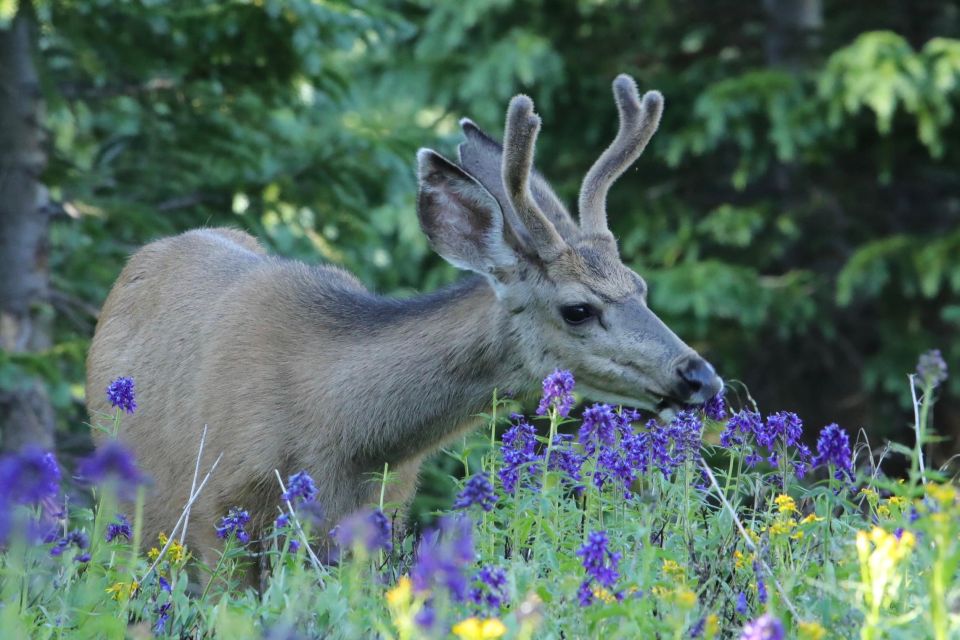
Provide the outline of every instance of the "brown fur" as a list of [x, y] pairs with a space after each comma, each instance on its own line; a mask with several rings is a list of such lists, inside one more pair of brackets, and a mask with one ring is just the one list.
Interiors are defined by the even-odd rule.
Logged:
[[[592, 397], [640, 405], [667, 397], [698, 403], [718, 392], [721, 382], [709, 365], [667, 328], [646, 305], [646, 284], [622, 263], [610, 231], [578, 228], [532, 165], [532, 146], [539, 123], [527, 98], [513, 102], [505, 159], [499, 145], [469, 122], [461, 155], [479, 178], [428, 150], [420, 151], [419, 221], [435, 250], [452, 263], [481, 274], [440, 292], [402, 301], [372, 295], [351, 274], [330, 266], [315, 267], [268, 256], [253, 237], [233, 229], [200, 229], [148, 244], [130, 259], [106, 300], [88, 357], [87, 400], [91, 415], [109, 412], [104, 390], [118, 375], [135, 378], [139, 410], [124, 419], [120, 433], [154, 483], [145, 505], [145, 544], [173, 527], [188, 498], [201, 431], [209, 427], [201, 468], [206, 470], [222, 452], [223, 460], [192, 510], [187, 544], [209, 562], [219, 547], [213, 524], [234, 505], [248, 509], [253, 517], [251, 534], [257, 537], [276, 516], [280, 492], [273, 470], [285, 477], [304, 469], [316, 479], [327, 529], [356, 508], [376, 501], [379, 485], [369, 477], [388, 463], [396, 476], [386, 500], [403, 506], [412, 498], [423, 458], [472, 426], [496, 388], [525, 393], [556, 368], [571, 369], [581, 391]], [[571, 324], [563, 315], [569, 305], [588, 305], [596, 313], [586, 322]], [[632, 162], [636, 154], [623, 152], [624, 162]], [[502, 166], [507, 189], [497, 181]]]

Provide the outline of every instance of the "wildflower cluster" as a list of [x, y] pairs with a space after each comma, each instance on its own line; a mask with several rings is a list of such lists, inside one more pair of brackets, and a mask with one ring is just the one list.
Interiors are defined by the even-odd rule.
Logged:
[[384, 513], [378, 509], [369, 509], [359, 511], [342, 520], [330, 533], [330, 537], [343, 549], [349, 549], [357, 545], [369, 553], [380, 550], [389, 552], [392, 548], [392, 525]]
[[247, 511], [239, 507], [234, 507], [229, 510], [228, 514], [222, 517], [216, 525], [216, 533], [219, 538], [224, 539], [234, 538], [244, 545], [250, 541], [250, 537], [244, 527], [250, 522], [250, 516]]
[[133, 379], [128, 377], [120, 377], [111, 382], [106, 391], [106, 395], [110, 405], [129, 414], [133, 414], [137, 408], [135, 392], [135, 384]]
[[536, 429], [520, 416], [515, 416], [516, 423], [503, 434], [501, 451], [503, 465], [499, 473], [499, 477], [506, 493], [514, 494], [521, 476], [527, 474], [531, 477], [537, 475], [538, 464], [542, 457], [537, 452]]
[[[585, 544], [577, 551], [577, 555], [581, 558], [586, 577], [581, 584], [578, 593], [578, 599], [582, 607], [592, 603], [594, 598], [593, 583], [608, 590], [612, 590], [620, 576], [618, 570], [618, 565], [622, 557], [620, 553], [609, 550], [609, 541], [605, 531], [596, 531], [590, 533]], [[622, 592], [615, 592], [615, 598], [619, 600], [623, 598]]]
[[747, 410], [741, 410], [731, 416], [720, 438], [720, 445], [729, 449], [739, 448], [745, 451], [744, 461], [750, 469], [765, 461], [774, 468], [790, 468], [797, 479], [803, 479], [809, 471], [811, 464], [811, 452], [808, 446], [802, 442], [803, 428], [802, 422], [796, 414], [791, 412], [779, 412], [769, 415], [764, 421], [759, 413]]
[[[739, 638], [746, 640], [907, 637], [951, 638], [960, 633], [960, 622], [948, 607], [958, 582], [953, 561], [960, 556], [960, 492], [932, 471], [896, 482], [871, 468], [857, 494], [850, 491], [856, 477], [848, 433], [835, 424], [823, 428], [814, 453], [806, 449], [800, 417], [790, 412], [760, 413], [728, 406], [722, 394], [700, 407], [679, 408], [668, 420], [651, 419], [629, 408], [593, 403], [573, 420], [573, 376], [557, 370], [545, 382], [541, 408], [550, 432], [539, 438], [534, 424], [515, 414], [497, 447], [493, 411], [488, 439], [471, 441], [457, 457], [472, 473], [424, 534], [398, 535], [383, 509], [366, 506], [350, 514], [329, 531], [320, 501], [327, 491], [303, 471], [293, 474], [276, 494], [279, 514], [252, 514], [236, 506], [215, 524], [217, 535], [230, 542], [200, 589], [190, 588], [188, 569], [207, 575], [183, 545], [162, 533], [144, 558], [129, 548], [142, 535], [140, 510], [117, 514], [111, 501], [117, 492], [130, 495], [145, 482], [128, 452], [112, 441], [78, 465], [77, 478], [96, 487], [96, 509], [71, 509], [73, 493], [61, 490], [62, 470], [50, 452], [32, 448], [0, 459], [0, 543], [0, 575], [23, 591], [4, 617], [4, 634], [29, 638], [43, 628], [86, 637], [123, 635], [132, 628], [161, 637], [212, 637], [226, 632], [271, 637], [338, 635], [346, 637], [438, 638], [639, 637]], [[251, 559], [271, 569], [261, 593], [238, 586]], [[701, 439], [711, 440], [719, 430], [724, 461], [714, 470], [701, 457]], [[812, 473], [812, 467], [831, 467], [843, 483]], [[103, 592], [93, 617], [79, 604]], [[284, 544], [246, 545], [252, 537]], [[28, 561], [10, 556], [14, 548], [28, 554]], [[934, 367], [925, 388], [940, 376]], [[381, 502], [392, 494], [382, 485]], [[191, 531], [202, 525], [193, 514]]]
[[453, 505], [453, 509], [464, 509], [474, 505], [478, 505], [485, 511], [490, 511], [493, 507], [497, 500], [493, 487], [486, 472], [481, 472], [472, 476], [467, 482], [459, 495]]
[[572, 375], [569, 371], [557, 370], [545, 378], [543, 382], [543, 395], [537, 410], [537, 415], [546, 415], [552, 407], [562, 417], [567, 417], [575, 401], [573, 393], [575, 383]]
[[426, 533], [417, 548], [416, 560], [410, 574], [415, 592], [424, 593], [434, 590], [440, 590], [458, 602], [464, 601], [468, 594], [467, 572], [475, 560], [471, 519], [465, 516], [456, 517], [447, 516], [442, 518], [437, 528]]

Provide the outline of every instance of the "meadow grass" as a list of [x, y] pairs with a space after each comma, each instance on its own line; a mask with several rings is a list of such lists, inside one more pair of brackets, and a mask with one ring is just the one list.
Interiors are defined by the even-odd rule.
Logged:
[[[937, 387], [946, 372], [931, 354], [909, 381], [915, 404], [917, 445], [871, 449], [864, 440], [852, 446], [847, 430], [833, 424], [820, 431], [815, 448], [804, 444], [801, 418], [785, 411], [762, 416], [745, 391], [677, 412], [670, 421], [644, 420], [631, 409], [592, 404], [578, 420], [570, 419], [575, 382], [568, 372], [557, 372], [544, 380], [544, 395], [535, 418], [507, 414], [510, 404], [496, 397], [485, 427], [451, 452], [465, 467], [459, 494], [430, 530], [400, 535], [395, 506], [382, 502], [390, 466], [380, 476], [380, 499], [328, 531], [318, 530], [314, 480], [304, 473], [277, 479], [277, 521], [266, 537], [252, 541], [243, 504], [231, 509], [215, 526], [226, 544], [215, 567], [206, 567], [182, 544], [184, 527], [212, 526], [183, 517], [144, 554], [138, 552], [145, 487], [131, 456], [113, 441], [80, 465], [74, 475], [92, 488], [93, 507], [76, 506], [76, 487], [64, 491], [60, 466], [52, 454], [32, 448], [0, 460], [0, 584], [2, 637], [445, 638], [804, 638], [960, 638], [960, 495], [951, 479], [923, 459]], [[116, 436], [125, 413], [136, 411], [133, 382], [120, 378], [108, 392], [117, 412], [104, 428]], [[269, 567], [260, 590], [243, 586], [247, 567], [255, 561]], [[907, 478], [887, 477], [880, 463], [893, 455], [909, 461]], [[197, 496], [214, 469], [198, 468], [192, 485]], [[118, 513], [117, 504], [133, 504], [131, 513]]]

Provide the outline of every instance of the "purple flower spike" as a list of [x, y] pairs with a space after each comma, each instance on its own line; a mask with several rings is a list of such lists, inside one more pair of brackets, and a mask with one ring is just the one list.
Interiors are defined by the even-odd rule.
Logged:
[[418, 547], [416, 561], [410, 574], [414, 589], [417, 593], [423, 593], [435, 587], [443, 587], [455, 601], [460, 602], [465, 600], [468, 594], [468, 585], [464, 571], [476, 561], [472, 533], [472, 523], [468, 517], [446, 517], [442, 518], [438, 528], [425, 534]]
[[243, 544], [249, 543], [250, 537], [244, 527], [249, 523], [250, 519], [249, 513], [239, 507], [233, 507], [229, 511], [216, 525], [216, 533], [219, 538], [224, 539], [228, 539], [231, 535], [235, 535], [236, 539]]
[[314, 481], [310, 475], [304, 470], [289, 477], [286, 490], [282, 495], [283, 500], [296, 504], [299, 502], [312, 502], [316, 497], [318, 492]]
[[784, 640], [785, 634], [783, 624], [777, 618], [769, 614], [766, 614], [749, 623], [744, 628], [739, 640]]
[[847, 432], [835, 423], [825, 426], [818, 437], [817, 446], [817, 454], [812, 461], [812, 466], [817, 466], [833, 464], [837, 469], [835, 475], [838, 480], [848, 479], [853, 481], [852, 455]]
[[724, 390], [721, 389], [719, 393], [711, 399], [706, 402], [703, 407], [703, 411], [707, 418], [716, 421], [722, 421], [726, 419], [727, 413], [727, 408], [724, 396]]
[[485, 511], [491, 511], [497, 500], [493, 487], [486, 472], [482, 472], [474, 475], [469, 479], [453, 505], [453, 509], [464, 509], [474, 505], [479, 505]]
[[133, 414], [137, 408], [135, 397], [135, 388], [134, 379], [127, 377], [120, 377], [110, 383], [106, 391], [107, 398], [111, 405], [124, 411], [129, 414]]
[[593, 455], [598, 448], [610, 447], [616, 443], [617, 429], [619, 421], [611, 406], [606, 404], [595, 404], [583, 412], [583, 421], [578, 433], [578, 441], [582, 444], [587, 455]]
[[586, 543], [576, 552], [582, 559], [583, 566], [588, 576], [594, 579], [604, 587], [611, 589], [619, 578], [618, 565], [621, 555], [608, 549], [609, 541], [605, 531], [590, 532]]
[[948, 378], [948, 370], [945, 362], [939, 349], [933, 349], [922, 354], [918, 361], [916, 372], [922, 386], [925, 387], [935, 388]]
[[61, 477], [61, 473], [54, 455], [35, 446], [27, 446], [18, 454], [0, 458], [0, 493], [5, 499], [16, 504], [37, 504], [58, 494]]
[[381, 549], [387, 552], [392, 551], [392, 527], [388, 518], [378, 509], [357, 512], [347, 517], [331, 530], [330, 535], [341, 548], [348, 549], [359, 543], [370, 553]]
[[470, 592], [469, 599], [479, 607], [484, 607], [491, 611], [499, 610], [507, 601], [507, 575], [505, 570], [499, 567], [486, 565], [473, 578], [474, 587]]
[[522, 416], [517, 416], [517, 423], [503, 434], [501, 452], [504, 464], [499, 473], [505, 492], [509, 494], [514, 494], [522, 472], [526, 472], [532, 477], [538, 474], [538, 463], [541, 457], [536, 451], [536, 431], [534, 427], [523, 420]]
[[[85, 532], [78, 530], [73, 530], [57, 542], [50, 550], [50, 556], [61, 556], [69, 547], [73, 546], [82, 551], [88, 548], [89, 544], [89, 538]], [[88, 553], [83, 553], [74, 558], [78, 562], [85, 562], [89, 561], [90, 557]]]
[[558, 414], [562, 417], [567, 417], [574, 404], [573, 389], [576, 384], [572, 375], [569, 371], [557, 369], [543, 380], [543, 396], [537, 410], [537, 415], [546, 415], [551, 407], [556, 407]]
[[117, 538], [121, 537], [129, 541], [132, 537], [131, 525], [125, 515], [119, 514], [115, 522], [108, 524], [105, 536], [106, 542], [111, 542]]
[[91, 484], [103, 485], [110, 484], [124, 496], [132, 495], [137, 486], [145, 482], [145, 478], [137, 468], [132, 453], [116, 440], [110, 440], [104, 444], [91, 456], [80, 463], [77, 470], [78, 476], [84, 481]]
[[738, 593], [738, 594], [735, 606], [735, 610], [738, 614], [742, 615], [746, 615], [748, 611], [748, 603], [746, 593], [742, 591]]

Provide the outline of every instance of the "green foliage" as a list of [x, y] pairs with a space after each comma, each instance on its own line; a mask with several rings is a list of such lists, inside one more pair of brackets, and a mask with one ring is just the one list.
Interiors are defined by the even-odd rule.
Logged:
[[[617, 72], [633, 73], [642, 89], [659, 88], [668, 99], [664, 120], [647, 153], [610, 193], [610, 217], [625, 259], [651, 281], [651, 302], [668, 324], [720, 366], [726, 378], [744, 378], [756, 395], [827, 418], [842, 400], [849, 420], [869, 428], [892, 410], [908, 415], [898, 389], [916, 351], [940, 345], [952, 366], [960, 361], [960, 343], [944, 339], [958, 330], [957, 203], [957, 106], [960, 95], [960, 18], [945, 5], [922, 11], [903, 1], [872, 7], [868, 15], [849, 3], [824, 2], [824, 23], [806, 43], [795, 43], [784, 61], [769, 53], [777, 32], [770, 16], [749, 2], [718, 13], [710, 3], [623, 0], [548, 3], [543, 0], [376, 1], [368, 0], [228, 2], [38, 0], [38, 61], [45, 89], [52, 161], [43, 179], [62, 208], [51, 228], [49, 260], [53, 289], [49, 303], [55, 346], [31, 362], [2, 360], [0, 386], [12, 384], [27, 371], [41, 371], [54, 393], [65, 430], [82, 421], [83, 346], [92, 334], [96, 312], [128, 254], [149, 240], [201, 225], [235, 225], [253, 232], [278, 254], [344, 266], [376, 290], [401, 295], [450, 283], [457, 273], [431, 252], [416, 222], [414, 150], [431, 145], [454, 158], [458, 118], [467, 115], [498, 136], [507, 99], [521, 90], [534, 97], [545, 124], [538, 143], [538, 164], [567, 202], [575, 202], [580, 178], [613, 135], [616, 120], [608, 83]], [[943, 410], [955, 413], [960, 379], [951, 380]], [[0, 1], [0, 21], [18, 4]]]
[[[433, 537], [394, 534], [392, 549], [370, 547], [364, 532], [337, 550], [338, 563], [322, 565], [310, 561], [306, 539], [320, 552], [329, 544], [328, 535], [311, 527], [308, 509], [287, 508], [291, 523], [268, 528], [260, 540], [247, 542], [230, 533], [213, 567], [202, 564], [188, 549], [162, 535], [143, 557], [127, 537], [105, 540], [106, 524], [117, 520], [112, 490], [98, 487], [96, 509], [72, 507], [69, 518], [56, 522], [57, 536], [74, 529], [89, 532], [90, 545], [51, 556], [52, 543], [32, 539], [27, 520], [56, 517], [48, 506], [17, 507], [13, 513], [17, 534], [0, 553], [0, 625], [15, 637], [210, 637], [451, 638], [489, 640], [500, 638], [736, 638], [750, 621], [767, 614], [783, 620], [789, 638], [948, 639], [960, 632], [960, 620], [949, 607], [960, 595], [960, 490], [951, 481], [921, 465], [920, 448], [890, 447], [914, 460], [913, 470], [905, 483], [883, 474], [867, 442], [841, 451], [802, 480], [794, 475], [792, 463], [807, 458], [780, 434], [768, 448], [758, 439], [717, 445], [719, 432], [744, 433], [691, 411], [682, 424], [695, 430], [693, 445], [674, 436], [649, 459], [649, 467], [624, 485], [601, 459], [634, 451], [628, 439], [666, 427], [634, 424], [609, 439], [582, 433], [574, 445], [554, 440], [556, 432], [582, 426], [550, 409], [540, 428], [540, 458], [517, 468], [520, 479], [510, 491], [503, 481], [508, 438], [494, 439], [507, 407], [496, 401], [484, 431], [468, 436], [466, 446], [449, 457], [457, 465], [491, 477], [496, 501], [489, 511], [474, 503], [454, 512], [447, 501], [436, 514], [469, 519], [472, 543], [463, 545], [460, 530], [448, 528], [436, 549]], [[473, 589], [483, 567], [504, 571], [495, 601], [456, 596], [459, 579]], [[601, 531], [616, 559], [603, 555], [601, 564], [616, 571], [601, 579], [584, 562], [584, 541]], [[921, 447], [926, 441], [936, 382], [926, 381], [917, 403]], [[544, 471], [544, 462], [562, 449], [584, 457], [577, 477], [559, 469]], [[259, 592], [243, 580], [258, 559], [270, 569]], [[721, 467], [704, 476], [699, 439], [702, 423], [706, 455]], [[424, 579], [426, 566], [441, 567], [443, 577], [435, 582]], [[858, 477], [835, 472], [857, 460]], [[142, 522], [133, 516], [132, 540], [137, 540]], [[750, 454], [764, 452], [759, 467], [750, 462]], [[189, 527], [211, 526], [194, 518]], [[369, 505], [390, 512], [394, 505]], [[114, 422], [123, 429], [119, 409]]]

